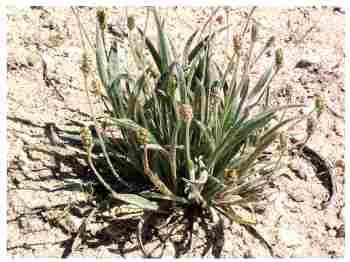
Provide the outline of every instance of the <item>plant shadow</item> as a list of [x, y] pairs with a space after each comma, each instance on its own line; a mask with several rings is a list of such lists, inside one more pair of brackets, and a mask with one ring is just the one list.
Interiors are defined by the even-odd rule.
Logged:
[[[158, 215], [154, 214], [148, 223], [141, 235], [142, 241], [147, 249], [148, 255], [142, 255], [145, 257], [154, 257], [152, 254], [158, 253], [158, 257], [167, 256], [168, 252], [167, 247], [172, 245], [172, 257], [179, 258], [190, 253], [193, 249], [193, 234], [195, 234], [193, 229], [194, 223], [198, 224], [204, 234], [200, 241], [201, 256], [204, 257], [212, 250], [212, 256], [217, 258], [221, 256], [222, 244], [224, 237], [222, 228], [218, 231], [208, 224], [205, 218], [202, 218], [190, 210], [186, 210], [181, 219], [169, 218], [161, 217], [164, 221], [168, 220], [168, 223], [164, 223], [160, 228], [152, 222], [157, 221]], [[25, 180], [40, 183], [39, 188], [26, 186], [26, 188], [16, 185], [16, 189], [24, 189], [37, 191], [42, 190], [48, 193], [71, 191], [80, 192], [83, 190], [82, 185], [92, 183], [95, 198], [106, 199], [108, 193], [98, 182], [94, 174], [83, 161], [87, 157], [82, 153], [62, 150], [63, 146], [57, 145], [54, 148], [50, 143], [48, 147], [35, 148], [36, 151], [48, 156], [53, 160], [51, 165], [44, 164], [44, 169], [51, 170], [50, 175], [42, 177], [25, 176]], [[111, 244], [117, 244], [117, 248], [109, 248], [110, 252], [118, 254], [125, 257], [129, 254], [140, 251], [140, 245], [137, 239], [140, 217], [128, 219], [120, 219], [116, 216], [111, 219], [103, 222], [108, 222], [108, 225], [98, 230], [95, 234], [91, 234], [82, 238], [82, 244], [90, 248], [95, 248], [99, 246], [107, 246]], [[59, 205], [45, 205], [45, 207], [40, 207], [32, 208], [27, 212], [18, 215], [15, 220], [30, 214], [41, 217], [45, 223], [49, 223], [53, 226], [57, 226], [50, 223], [43, 214], [52, 211], [63, 210], [70, 204], [61, 204]], [[73, 249], [74, 241], [77, 237], [77, 233], [65, 232], [68, 237], [65, 241], [61, 241], [56, 243], [64, 248], [61, 258], [67, 258], [75, 250]], [[96, 208], [99, 204], [92, 204], [88, 198], [86, 201], [73, 203], [75, 208], [87, 208], [87, 206]], [[38, 128], [46, 128], [21, 118], [8, 118], [13, 121], [17, 121], [23, 124]], [[64, 181], [64, 184], [53, 188], [47, 186], [43, 186], [43, 182], [55, 179], [54, 180]], [[101, 170], [106, 169], [105, 162], [96, 161], [96, 167]], [[45, 245], [45, 241], [38, 243], [33, 243], [23, 247]], [[67, 166], [69, 171], [63, 172], [61, 166]], [[115, 178], [110, 175], [106, 174], [106, 180]], [[19, 168], [18, 164], [11, 169]], [[27, 150], [31, 150], [30, 144]], [[118, 192], [122, 189], [116, 188]]]
[[[141, 256], [144, 258], [160, 258], [167, 257], [180, 258], [186, 255], [192, 255], [195, 248], [202, 258], [205, 258], [211, 250], [211, 255], [215, 258], [220, 258], [222, 252], [224, 240], [224, 232], [222, 222], [217, 225], [212, 225], [204, 218], [194, 217], [192, 212], [186, 212], [181, 216], [177, 216], [173, 214], [167, 217], [160, 217], [159, 214], [153, 213], [145, 223], [143, 230], [139, 232], [140, 219], [135, 219], [121, 220], [117, 218], [111, 221], [109, 225], [96, 233], [96, 238], [100, 239], [98, 242], [92, 241], [92, 243], [87, 241], [88, 247], [96, 247], [100, 245], [104, 245], [117, 244], [117, 248], [107, 248], [110, 252], [120, 255], [125, 258], [129, 258], [135, 256]], [[193, 228], [196, 222], [197, 225], [195, 233]], [[202, 231], [202, 237], [199, 237], [199, 231]]]

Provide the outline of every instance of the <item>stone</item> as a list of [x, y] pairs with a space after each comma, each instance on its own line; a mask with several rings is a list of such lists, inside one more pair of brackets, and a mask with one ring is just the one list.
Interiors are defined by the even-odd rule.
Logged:
[[311, 66], [315, 63], [312, 63], [311, 61], [304, 59], [300, 59], [302, 60], [299, 60], [295, 66], [295, 68], [306, 68]]
[[296, 159], [293, 159], [289, 162], [288, 167], [300, 178], [304, 180], [306, 180], [315, 176], [316, 175], [314, 170], [305, 160], [298, 158], [294, 158]]
[[43, 160], [44, 153], [36, 150], [31, 150], [27, 153], [29, 153], [29, 158], [32, 160]]

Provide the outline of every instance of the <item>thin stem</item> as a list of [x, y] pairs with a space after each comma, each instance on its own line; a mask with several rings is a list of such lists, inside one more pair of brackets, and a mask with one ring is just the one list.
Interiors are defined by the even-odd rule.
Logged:
[[244, 28], [241, 33], [241, 39], [243, 39], [243, 38], [246, 33], [247, 32], [249, 23], [253, 14], [257, 7], [253, 7], [248, 15], [247, 20], [247, 21]]
[[147, 144], [145, 144], [144, 147], [143, 153], [144, 153], [143, 157], [144, 163], [144, 173], [150, 180], [158, 189], [161, 193], [167, 196], [169, 196], [173, 198], [175, 198], [175, 196], [168, 188], [160, 179], [157, 175], [153, 173], [151, 169], [149, 168], [148, 151]]
[[109, 192], [113, 195], [117, 194], [111, 187], [108, 183], [107, 184], [101, 175], [100, 175], [95, 166], [92, 160], [92, 152], [91, 154], [92, 148], [94, 146], [90, 146], [92, 147], [88, 149], [87, 158], [89, 165], [100, 182]]
[[[101, 135], [101, 132], [99, 128], [98, 123], [96, 119], [96, 115], [95, 115], [89, 93], [87, 86], [87, 78], [85, 74], [84, 75], [84, 88], [86, 93], [90, 111], [92, 115], [93, 120], [100, 143], [105, 157], [109, 166], [112, 171], [113, 175], [117, 178], [120, 183], [121, 183], [129, 189], [131, 189], [131, 185], [129, 184], [118, 175], [113, 166], [109, 157], [106, 149], [105, 144]], [[84, 48], [85, 50], [85, 46], [83, 44]]]
[[192, 183], [193, 182], [195, 181], [195, 178], [193, 170], [193, 164], [191, 159], [190, 150], [190, 127], [191, 123], [189, 120], [187, 123], [186, 121], [185, 133], [186, 131], [185, 138], [185, 148], [186, 152], [187, 166], [189, 174], [189, 177]]
[[[107, 152], [105, 144], [101, 135], [101, 132], [99, 128], [98, 123], [96, 119], [96, 115], [94, 112], [88, 89], [87, 78], [87, 76], [84, 72], [83, 76], [84, 80], [84, 87], [86, 94], [90, 111], [91, 113], [98, 137], [100, 142], [103, 153], [106, 158], [108, 164], [113, 174], [118, 180], [121, 183], [129, 189], [131, 189], [132, 188], [130, 184], [129, 184], [118, 175], [113, 166]], [[84, 40], [83, 34], [84, 30], [84, 28], [80, 22], [80, 19], [79, 21], [79, 25], [82, 45], [85, 52], [88, 53], [87, 50]], [[79, 19], [79, 17], [76, 13], [77, 18]], [[72, 8], [72, 9], [74, 13], [74, 9]]]
[[264, 106], [266, 109], [269, 105], [270, 95], [270, 84], [274, 78], [277, 74], [279, 70], [280, 69], [277, 69], [268, 81], [266, 85], [267, 88], [266, 89], [265, 103]]
[[240, 58], [240, 53], [238, 53], [237, 56], [235, 66], [234, 73], [231, 80], [229, 88], [229, 99], [230, 103], [228, 104], [231, 104], [232, 99], [233, 101], [233, 96], [236, 92], [237, 75], [239, 66]]
[[172, 143], [170, 150], [170, 165], [172, 178], [173, 188], [173, 192], [177, 193], [177, 166], [176, 157], [177, 151], [176, 153], [177, 148], [178, 138], [179, 124], [177, 124], [174, 131], [172, 139]]
[[76, 18], [78, 22], [81, 38], [82, 40], [84, 34], [85, 38], [87, 41], [91, 49], [95, 48], [94, 47], [90, 40], [86, 31], [82, 24], [79, 16], [77, 11], [73, 8], [75, 7], [71, 7], [72, 11]]

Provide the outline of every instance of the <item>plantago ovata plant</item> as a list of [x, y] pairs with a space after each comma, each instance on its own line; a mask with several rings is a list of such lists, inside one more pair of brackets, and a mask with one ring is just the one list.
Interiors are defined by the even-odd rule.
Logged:
[[[92, 140], [85, 128], [81, 134], [88, 151], [96, 144], [102, 147], [107, 163], [105, 168], [115, 174], [115, 183], [108, 184], [94, 166], [93, 159], [89, 157], [89, 163], [100, 181], [114, 197], [129, 204], [154, 212], [171, 213], [179, 209], [196, 209], [216, 222], [222, 215], [234, 222], [250, 225], [254, 224], [256, 220], [241, 217], [234, 207], [249, 207], [264, 198], [264, 187], [274, 176], [282, 165], [281, 158], [262, 161], [258, 160], [266, 148], [281, 141], [278, 148], [282, 151], [286, 150], [285, 134], [283, 130], [303, 117], [296, 117], [275, 122], [277, 115], [291, 108], [305, 107], [302, 105], [290, 105], [271, 107], [269, 100], [271, 82], [283, 65], [283, 51], [279, 48], [256, 83], [252, 84], [250, 72], [266, 51], [273, 48], [274, 37], [270, 38], [259, 51], [255, 44], [259, 41], [258, 26], [254, 24], [250, 27], [251, 37], [247, 56], [243, 54], [242, 42], [249, 28], [249, 19], [243, 31], [234, 35], [232, 42], [232, 56], [225, 67], [219, 66], [213, 58], [213, 47], [215, 39], [218, 35], [232, 27], [228, 25], [204, 35], [205, 28], [192, 32], [180, 56], [166, 32], [165, 20], [161, 18], [155, 8], [147, 8], [146, 29], [149, 16], [154, 18], [158, 38], [157, 43], [152, 42], [142, 28], [138, 27], [133, 17], [128, 14], [127, 23], [129, 32], [121, 32], [125, 41], [131, 40], [127, 37], [131, 30], [135, 31], [143, 41], [131, 41], [129, 50], [141, 69], [141, 73], [125, 72], [118, 71], [122, 62], [118, 56], [118, 43], [108, 45], [105, 35], [106, 27], [106, 11], [99, 10], [97, 14], [96, 31], [96, 42], [93, 46], [80, 23], [83, 41], [90, 44], [84, 49], [87, 54], [91, 49], [95, 55], [98, 75], [106, 95], [102, 97], [106, 113], [103, 117], [98, 117], [92, 112], [98, 136]], [[110, 127], [120, 130], [119, 139], [112, 139], [104, 134], [102, 126], [106, 126], [107, 121]], [[127, 192], [115, 192], [115, 185], [120, 183], [124, 185]], [[84, 78], [87, 78], [88, 69], [83, 66]]]

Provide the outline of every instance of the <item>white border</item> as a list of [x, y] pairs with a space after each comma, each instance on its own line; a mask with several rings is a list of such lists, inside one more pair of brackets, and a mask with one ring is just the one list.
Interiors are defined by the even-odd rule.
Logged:
[[350, 8], [348, 3], [346, 10], [346, 25], [345, 32], [346, 30], [345, 49], [345, 54], [346, 58], [345, 67], [345, 109], [345, 160], [344, 158], [345, 164], [345, 188], [344, 186], [345, 202], [344, 212], [345, 216], [345, 245], [346, 245], [344, 257], [348, 257], [349, 253], [349, 245], [348, 247], [350, 230], [349, 227], [349, 207], [348, 207], [350, 199], [349, 196], [349, 188], [350, 190], [349, 181], [350, 155], [349, 150], [350, 140], [350, 136], [349, 132], [350, 132], [349, 124], [350, 118], [349, 116], [350, 112], [349, 107], [350, 99], [349, 95], [350, 81], [349, 75], [350, 65], [349, 66], [350, 58], [349, 59], [350, 52], [350, 48], [349, 33], [350, 19], [349, 14]]
[[0, 249], [0, 255], [5, 255], [7, 251], [6, 249], [7, 243], [7, 144], [6, 140], [7, 134], [7, 123], [6, 119], [7, 113], [7, 66], [6, 62], [7, 54], [6, 41], [7, 31], [5, 11], [4, 7], [0, 3], [0, 208], [0, 230], [1, 234]]
[[[166, 6], [206, 6], [221, 5], [244, 6], [250, 6], [254, 5], [261, 6], [276, 6], [280, 7], [295, 6], [340, 6], [345, 7], [347, 0], [327, 0], [329, 1], [313, 0], [306, 1], [300, 0], [281, 0], [277, 1], [241, 0], [183, 0], [172, 1], [166, 0], [151, 1], [139, 0], [104, 0], [94, 1], [90, 0], [80, 1], [71, 1], [67, 0], [55, 1], [42, 0], [32, 1], [6, 0], [5, 5], [26, 6], [34, 5], [55, 6], [69, 6], [74, 5], [97, 6], [145, 6], [149, 5]], [[0, 3], [0, 89], [0, 182], [0, 201], [1, 205], [0, 212], [0, 256], [3, 258], [8, 258], [6, 249], [7, 243], [7, 187], [7, 174], [6, 170], [7, 162], [7, 147], [6, 138], [7, 124], [6, 119], [7, 109], [6, 98], [7, 92], [6, 63], [7, 51], [6, 44], [7, 26], [6, 28], [7, 19], [5, 13], [4, 4]], [[349, 254], [347, 245], [349, 238], [348, 209], [347, 205], [349, 202], [348, 192], [349, 188], [348, 177], [348, 171], [350, 159], [349, 153], [346, 147], [345, 153], [346, 173], [346, 185], [345, 194], [346, 204], [345, 208], [346, 220], [346, 234], [345, 238], [346, 242], [345, 257]], [[350, 145], [349, 113], [348, 104], [350, 103], [348, 91], [346, 92], [345, 103], [346, 109], [345, 145]], [[346, 72], [350, 71], [349, 64], [349, 49], [350, 42], [348, 39], [349, 15], [349, 8], [346, 8], [346, 64]], [[349, 82], [349, 75], [347, 72], [346, 77], [346, 90], [350, 89]]]
[[41, 6], [39, 5], [50, 6], [69, 6], [73, 5], [94, 6], [150, 6], [154, 5], [161, 6], [215, 6], [220, 5], [243, 6], [250, 6], [254, 5], [261, 6], [345, 6], [346, 0], [278, 0], [280, 1], [272, 0], [162, 0], [113, 0], [74, 0], [76, 1], [68, 0], [49, 1], [47, 0], [31, 0], [27, 1], [23, 0], [5, 0], [6, 5], [18, 5], [27, 6], [34, 5]]

